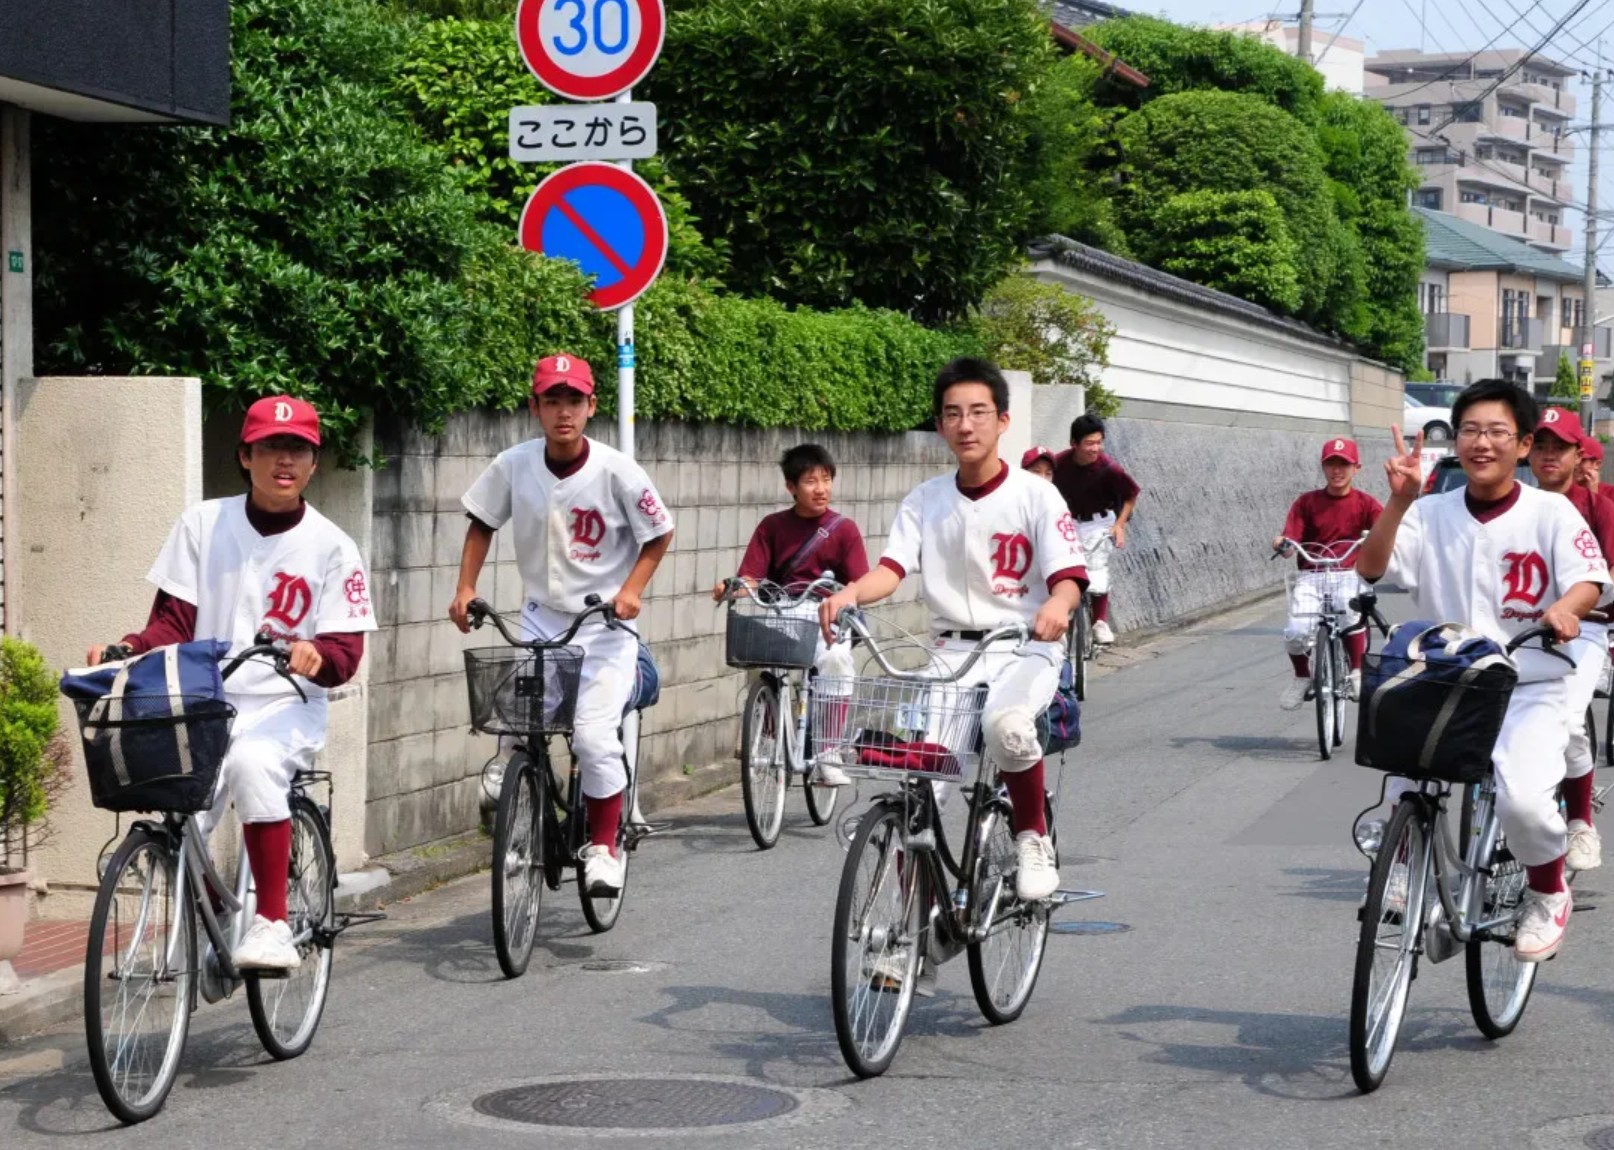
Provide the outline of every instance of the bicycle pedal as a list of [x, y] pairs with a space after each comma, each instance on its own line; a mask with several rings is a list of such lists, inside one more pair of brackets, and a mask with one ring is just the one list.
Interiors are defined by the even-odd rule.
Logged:
[[1105, 892], [1099, 891], [1067, 889], [1059, 889], [1043, 901], [1055, 907], [1105, 897]]

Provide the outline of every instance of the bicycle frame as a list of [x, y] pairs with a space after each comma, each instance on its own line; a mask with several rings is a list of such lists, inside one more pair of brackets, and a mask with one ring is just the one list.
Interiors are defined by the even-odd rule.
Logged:
[[[1479, 784], [1468, 784], [1464, 791], [1471, 791], [1474, 810], [1473, 825], [1462, 856], [1458, 857], [1449, 838], [1447, 802], [1453, 793], [1451, 785], [1424, 781], [1419, 788], [1420, 801], [1433, 811], [1427, 816], [1435, 849], [1429, 852], [1430, 864], [1445, 922], [1454, 942], [1463, 944], [1513, 922], [1513, 913], [1488, 920], [1477, 920], [1483, 906], [1487, 874], [1480, 864], [1491, 856], [1500, 828], [1495, 809], [1494, 791]], [[1449, 956], [1430, 953], [1431, 961], [1438, 961]], [[1426, 923], [1426, 931], [1438, 927], [1441, 921]]]

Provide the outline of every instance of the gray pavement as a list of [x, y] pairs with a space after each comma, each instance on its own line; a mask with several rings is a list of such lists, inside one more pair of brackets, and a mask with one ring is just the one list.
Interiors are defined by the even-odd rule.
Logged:
[[[571, 888], [546, 898], [544, 935], [526, 978], [504, 982], [491, 949], [485, 874], [391, 906], [391, 918], [343, 938], [329, 1009], [310, 1053], [275, 1065], [258, 1048], [242, 1001], [202, 1008], [167, 1110], [141, 1128], [115, 1129], [88, 1075], [76, 1026], [0, 1049], [0, 1146], [255, 1147], [641, 1147], [646, 1138], [496, 1124], [469, 1104], [492, 1089], [561, 1076], [710, 1077], [790, 1090], [798, 1106], [782, 1119], [653, 1136], [656, 1143], [726, 1147], [1345, 1147], [1428, 1144], [1510, 1148], [1580, 1146], [1614, 1121], [1614, 987], [1608, 914], [1577, 913], [1564, 954], [1545, 968], [1520, 1031], [1494, 1045], [1480, 1038], [1468, 1015], [1461, 961], [1422, 968], [1401, 1049], [1384, 1090], [1358, 1098], [1349, 1078], [1345, 1033], [1363, 863], [1347, 840], [1351, 817], [1377, 794], [1378, 776], [1340, 758], [1317, 762], [1309, 710], [1283, 714], [1274, 704], [1285, 674], [1279, 611], [1269, 603], [1112, 656], [1086, 713], [1087, 740], [1064, 767], [1059, 825], [1067, 885], [1105, 889], [1107, 898], [1066, 908], [1060, 918], [1123, 922], [1120, 934], [1051, 937], [1042, 979], [1023, 1019], [1004, 1028], [986, 1026], [974, 1005], [963, 960], [942, 968], [938, 997], [917, 1003], [905, 1043], [886, 1077], [862, 1083], [849, 1078], [835, 1046], [828, 1002], [829, 930], [841, 854], [828, 830], [811, 829], [794, 793], [781, 845], [766, 855], [753, 850], [733, 788], [672, 811], [673, 831], [641, 848], [623, 921], [607, 936], [588, 935]], [[1578, 887], [1583, 905], [1611, 880], [1592, 873]]]

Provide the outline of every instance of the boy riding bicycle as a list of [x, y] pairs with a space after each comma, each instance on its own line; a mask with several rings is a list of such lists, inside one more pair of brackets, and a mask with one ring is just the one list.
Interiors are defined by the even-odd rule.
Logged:
[[[1376, 499], [1352, 486], [1360, 467], [1358, 446], [1350, 439], [1334, 438], [1324, 442], [1321, 459], [1326, 487], [1301, 494], [1292, 504], [1280, 535], [1273, 540], [1273, 551], [1282, 552], [1289, 542], [1324, 547], [1334, 554], [1343, 554], [1345, 546], [1361, 538], [1372, 526], [1383, 509]], [[1311, 678], [1309, 643], [1320, 606], [1325, 575], [1298, 575], [1283, 638], [1295, 672], [1279, 699], [1283, 710], [1297, 710], [1305, 701]], [[1344, 638], [1349, 663], [1348, 698], [1359, 698], [1362, 660], [1368, 643], [1366, 630], [1347, 631]], [[1317, 566], [1303, 555], [1296, 560], [1302, 573], [1312, 572]], [[1341, 566], [1351, 568], [1355, 562], [1354, 554], [1345, 557]], [[1346, 595], [1336, 604], [1343, 614], [1350, 595]]]
[[[591, 593], [611, 600], [616, 618], [626, 621], [638, 617], [643, 593], [670, 545], [674, 523], [648, 476], [632, 459], [583, 435], [597, 407], [590, 364], [574, 356], [558, 355], [541, 360], [536, 368], [529, 408], [544, 434], [500, 453], [461, 499], [469, 517], [456, 594], [447, 613], [463, 633], [470, 630], [467, 612], [496, 530], [512, 523], [517, 564], [523, 583], [522, 626], [527, 637], [547, 639], [565, 632]], [[616, 851], [627, 779], [620, 725], [635, 686], [637, 640], [633, 635], [590, 620], [573, 639], [584, 651], [571, 744], [586, 801], [590, 844], [583, 849], [584, 885], [592, 897], [611, 897], [621, 890], [623, 867]]]
[[[1386, 462], [1391, 498], [1358, 554], [1357, 572], [1370, 583], [1387, 576], [1407, 589], [1420, 613], [1438, 620], [1464, 623], [1502, 643], [1536, 624], [1546, 625], [1565, 643], [1580, 635], [1580, 620], [1606, 597], [1610, 573], [1597, 539], [1568, 501], [1516, 482], [1515, 465], [1530, 452], [1538, 408], [1532, 396], [1506, 381], [1486, 379], [1466, 388], [1453, 403], [1456, 451], [1467, 478], [1467, 487], [1420, 498], [1422, 432], [1410, 452], [1395, 428], [1397, 454]], [[1544, 652], [1520, 649], [1515, 656], [1519, 674], [1493, 754], [1498, 812], [1510, 851], [1526, 869], [1528, 885], [1515, 938], [1517, 959], [1533, 963], [1552, 957], [1561, 947], [1572, 903], [1565, 879], [1566, 829], [1556, 794], [1564, 779], [1569, 717], [1569, 668]]]
[[1115, 638], [1109, 620], [1110, 597], [1109, 546], [1105, 539], [1106, 533], [1116, 549], [1126, 548], [1128, 527], [1140, 493], [1139, 486], [1128, 473], [1105, 452], [1106, 428], [1102, 419], [1091, 413], [1077, 417], [1070, 426], [1070, 449], [1057, 457], [1052, 480], [1077, 524], [1091, 582], [1088, 588], [1094, 622], [1092, 639], [1099, 644], [1112, 644]]
[[[175, 643], [209, 639], [228, 640], [233, 654], [253, 645], [260, 631], [290, 642], [289, 670], [309, 681], [305, 705], [293, 686], [267, 666], [248, 662], [227, 681], [226, 698], [237, 711], [213, 809], [198, 820], [205, 834], [216, 825], [233, 795], [257, 892], [257, 914], [232, 959], [239, 970], [293, 970], [301, 963], [286, 920], [292, 836], [288, 797], [296, 771], [309, 768], [326, 741], [326, 691], [351, 679], [364, 655], [363, 633], [377, 628], [362, 560], [354, 541], [301, 498], [317, 467], [321, 439], [317, 411], [303, 400], [280, 396], [258, 400], [247, 411], [236, 455], [249, 489], [246, 495], [206, 501], [186, 511], [174, 526], [148, 578], [158, 589], [147, 626], [116, 644], [134, 655]], [[98, 664], [109, 647], [89, 649], [88, 663]]]
[[1018, 647], [1007, 644], [984, 655], [959, 685], [990, 684], [981, 724], [986, 749], [998, 766], [1011, 800], [1018, 855], [1017, 894], [1026, 902], [1046, 898], [1058, 888], [1059, 878], [1045, 817], [1044, 765], [1036, 722], [1058, 688], [1063, 657], [1061, 640], [1088, 580], [1076, 524], [1053, 487], [998, 458], [998, 440], [1009, 424], [1008, 387], [999, 369], [988, 361], [967, 357], [954, 360], [940, 371], [932, 393], [937, 428], [958, 461], [956, 472], [921, 484], [903, 500], [891, 529], [887, 549], [874, 569], [820, 606], [820, 619], [826, 639], [841, 609], [879, 602], [893, 594], [907, 575], [918, 574], [935, 633], [932, 653], [942, 665], [959, 666], [988, 631], [1017, 624], [1026, 626], [1031, 640]]
[[[754, 590], [763, 580], [783, 589], [802, 589], [828, 574], [849, 584], [863, 577], [869, 570], [864, 540], [855, 521], [829, 508], [837, 469], [829, 452], [817, 444], [801, 444], [786, 451], [779, 463], [793, 507], [766, 516], [756, 526], [736, 576]], [[831, 644], [820, 639], [813, 666], [819, 676], [842, 684], [855, 674], [849, 640]], [[823, 786], [845, 786], [851, 781], [840, 767], [828, 762], [817, 763], [817, 783]], [[721, 601], [730, 588], [726, 580], [713, 587], [713, 601]], [[806, 606], [816, 614], [816, 604]]]

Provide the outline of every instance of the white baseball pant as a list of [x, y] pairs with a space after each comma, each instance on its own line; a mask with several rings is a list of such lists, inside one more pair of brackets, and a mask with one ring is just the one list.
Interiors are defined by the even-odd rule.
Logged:
[[[986, 682], [989, 687], [981, 717], [981, 729], [985, 750], [1001, 771], [1012, 773], [1029, 769], [1044, 758], [1035, 720], [1051, 703], [1059, 683], [1064, 650], [1061, 643], [1032, 641], [1020, 646], [1008, 641], [993, 645], [955, 685], [938, 686], [931, 697], [957, 706], [973, 694], [969, 689]], [[950, 670], [961, 665], [978, 644], [973, 640], [937, 638], [930, 649], [936, 663]]]
[[327, 726], [327, 702], [323, 696], [313, 696], [305, 703], [294, 694], [257, 695], [227, 694], [228, 701], [237, 708], [229, 748], [220, 772], [213, 808], [199, 818], [204, 835], [219, 823], [233, 798], [241, 823], [270, 823], [290, 818], [289, 797], [292, 778], [299, 769], [311, 769], [325, 742]]
[[1576, 662], [1576, 669], [1568, 678], [1568, 698], [1565, 717], [1568, 734], [1566, 757], [1566, 778], [1580, 778], [1592, 772], [1595, 766], [1595, 750], [1587, 733], [1584, 719], [1607, 661], [1607, 625], [1582, 622], [1581, 640], [1569, 644], [1564, 649]]
[[1078, 521], [1078, 534], [1083, 551], [1088, 580], [1087, 595], [1100, 596], [1108, 594], [1110, 589], [1109, 563], [1114, 544], [1107, 538], [1102, 538], [1102, 532], [1112, 530], [1118, 517], [1112, 510], [1091, 520]]
[[1366, 586], [1351, 572], [1304, 571], [1295, 574], [1289, 598], [1289, 614], [1284, 631], [1285, 646], [1289, 655], [1304, 655], [1309, 652], [1312, 638], [1323, 611], [1325, 589], [1332, 589], [1336, 616], [1344, 626], [1355, 620], [1348, 607], [1349, 600]]
[[[637, 640], [628, 632], [609, 628], [595, 617], [582, 627], [571, 643], [584, 651], [570, 747], [579, 769], [583, 794], [592, 799], [609, 798], [625, 789], [628, 780], [620, 729], [634, 689], [636, 674]], [[568, 630], [574, 617], [527, 600], [522, 613], [523, 634], [530, 638], [552, 639]]]

